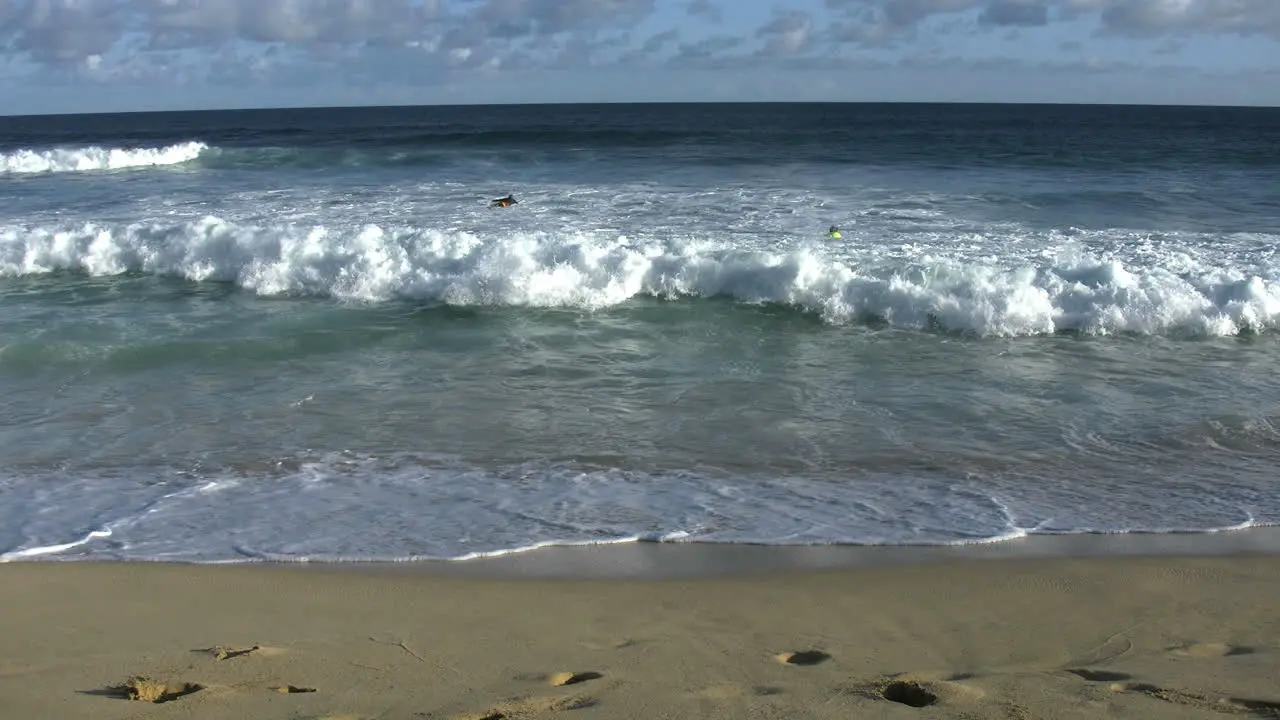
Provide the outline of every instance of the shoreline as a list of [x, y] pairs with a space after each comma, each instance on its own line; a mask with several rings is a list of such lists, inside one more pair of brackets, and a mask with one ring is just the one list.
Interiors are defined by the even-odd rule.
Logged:
[[753, 577], [795, 573], [846, 571], [868, 568], [992, 561], [1098, 559], [1113, 557], [1215, 557], [1280, 555], [1280, 527], [1269, 526], [1208, 533], [1160, 533], [1032, 535], [1006, 540], [957, 546], [855, 545], [782, 545], [644, 541], [595, 545], [554, 546], [467, 560], [430, 560], [391, 562], [286, 562], [277, 564], [304, 567], [347, 567], [376, 572], [421, 572], [433, 575], [480, 578], [585, 579], [628, 579], [649, 580]]
[[569, 580], [584, 579], [649, 580], [754, 577], [796, 573], [856, 570], [865, 568], [1017, 560], [1056, 560], [1122, 558], [1262, 556], [1280, 555], [1280, 526], [1263, 526], [1213, 532], [1037, 535], [966, 545], [783, 545], [642, 540], [596, 544], [548, 546], [465, 559], [353, 560], [262, 560], [247, 558], [241, 561], [124, 560], [105, 558], [64, 558], [51, 554], [0, 561], [0, 568], [12, 564], [170, 565], [188, 567], [228, 567], [261, 566], [302, 570], [325, 569], [367, 573], [406, 573], [459, 578]]

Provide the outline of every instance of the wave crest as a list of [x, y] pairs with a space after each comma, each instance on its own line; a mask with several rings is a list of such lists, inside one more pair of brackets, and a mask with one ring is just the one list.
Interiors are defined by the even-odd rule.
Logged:
[[205, 144], [196, 140], [155, 148], [114, 148], [95, 146], [46, 149], [42, 150], [22, 149], [7, 153], [0, 153], [0, 174], [22, 174], [60, 172], [76, 172], [119, 169], [135, 167], [172, 165], [193, 161], [209, 147]]
[[319, 296], [358, 301], [423, 300], [462, 306], [527, 306], [602, 309], [642, 296], [667, 299], [726, 297], [745, 303], [776, 303], [815, 313], [832, 324], [872, 321], [905, 328], [944, 330], [990, 336], [1040, 335], [1059, 332], [1232, 335], [1275, 328], [1280, 317], [1280, 287], [1275, 279], [1231, 268], [1170, 269], [1157, 265], [1127, 267], [1119, 261], [1084, 257], [1035, 267], [969, 263], [937, 258], [875, 269], [829, 258], [818, 248], [775, 253], [739, 250], [704, 242], [608, 239], [583, 233], [526, 233], [488, 239], [466, 232], [372, 226], [351, 230], [314, 226], [250, 227], [210, 217], [179, 224], [84, 225], [78, 228], [0, 227], [0, 275], [12, 277], [70, 271], [102, 277], [132, 272], [232, 284], [262, 296]]

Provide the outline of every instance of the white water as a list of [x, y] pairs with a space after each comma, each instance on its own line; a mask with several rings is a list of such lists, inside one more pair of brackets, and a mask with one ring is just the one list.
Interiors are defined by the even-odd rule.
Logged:
[[79, 172], [181, 164], [195, 159], [209, 146], [196, 140], [155, 148], [136, 147], [132, 148], [95, 146], [58, 148], [37, 150], [22, 149], [0, 154], [0, 173], [20, 174], [62, 172]]
[[[1213, 250], [1209, 238], [1193, 237], [1126, 245], [1133, 238], [1114, 232], [1033, 238], [1031, 232], [1010, 227], [1011, 237], [972, 254], [964, 245], [906, 246], [887, 243], [790, 243], [775, 250], [739, 249], [716, 239], [630, 238], [605, 231], [518, 231], [495, 234], [405, 226], [247, 225], [209, 216], [191, 222], [110, 224], [0, 226], [0, 275], [13, 277], [72, 271], [100, 277], [140, 272], [201, 282], [226, 282], [262, 296], [309, 295], [373, 302], [395, 299], [429, 300], [464, 306], [524, 306], [593, 309], [616, 306], [640, 295], [665, 298], [726, 296], [747, 303], [780, 303], [815, 313], [834, 325], [875, 317], [904, 328], [940, 328], [989, 336], [1023, 336], [1058, 332], [1223, 335], [1274, 329], [1280, 321], [1280, 269], [1267, 254], [1240, 253], [1239, 246], [1271, 240], [1257, 237], [1225, 238], [1228, 251]], [[1020, 251], [1030, 243], [1042, 249], [1030, 256]]]
[[[1276, 382], [1272, 337], [1183, 342], [1184, 335], [1231, 338], [1280, 323], [1280, 239], [1262, 201], [1241, 217], [1238, 189], [1165, 187], [1148, 179], [1019, 169], [942, 173], [841, 164], [696, 167], [654, 157], [616, 165], [584, 157], [504, 161], [499, 151], [404, 167], [337, 147], [276, 168], [273, 152], [210, 149], [195, 141], [155, 148], [91, 147], [15, 150], [0, 155], [8, 212], [0, 222], [0, 446], [0, 561], [104, 557], [206, 561], [466, 559], [560, 544], [648, 541], [781, 543], [956, 544], [995, 542], [1037, 533], [1212, 532], [1280, 522], [1274, 479]], [[728, 309], [711, 297], [800, 308], [823, 320]], [[514, 309], [497, 313], [435, 313], [399, 299]], [[513, 191], [522, 201], [515, 209], [490, 211], [485, 200]], [[1139, 338], [1044, 338], [1061, 330]], [[983, 341], [915, 331], [937, 328], [986, 336]], [[646, 297], [682, 300], [609, 313]], [[867, 319], [910, 331], [866, 332]], [[188, 292], [199, 282], [243, 292]], [[843, 241], [822, 239], [830, 223], [842, 225]], [[581, 313], [520, 312], [515, 308], [567, 308]], [[149, 283], [137, 273], [192, 283]], [[111, 169], [186, 165], [107, 174]]]
[[1246, 486], [1224, 485], [1215, 495], [1189, 494], [1173, 507], [1167, 498], [1151, 499], [1141, 486], [1114, 486], [1109, 509], [1090, 505], [1082, 516], [1070, 510], [1068, 496], [1091, 491], [1087, 484], [1068, 490], [1022, 482], [960, 481], [945, 476], [859, 475], [850, 478], [754, 477], [707, 471], [663, 475], [530, 464], [492, 472], [439, 459], [379, 459], [337, 455], [312, 459], [293, 472], [196, 478], [181, 473], [159, 478], [29, 478], [5, 483], [0, 518], [2, 561], [44, 556], [221, 562], [252, 561], [389, 561], [433, 558], [463, 560], [559, 545], [646, 541], [790, 544], [957, 545], [1003, 541], [1031, 534], [1122, 532], [1129, 526], [1146, 530], [1214, 532], [1280, 523], [1280, 506], [1262, 506]]

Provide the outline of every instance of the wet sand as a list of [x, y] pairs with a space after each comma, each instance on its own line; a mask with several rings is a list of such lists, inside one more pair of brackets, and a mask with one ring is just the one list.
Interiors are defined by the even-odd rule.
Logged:
[[[419, 566], [186, 565], [46, 562], [0, 564], [0, 704], [9, 718], [365, 718], [543, 718], [1153, 718], [1280, 717], [1280, 613], [1280, 555], [1232, 554], [984, 558], [970, 554], [822, 569], [768, 566], [758, 571], [705, 573], [703, 577], [644, 576], [635, 560], [630, 577], [551, 577], [577, 551], [524, 559], [533, 576]], [[728, 567], [751, 552], [698, 551]], [[681, 548], [638, 548], [644, 553], [680, 553]]]

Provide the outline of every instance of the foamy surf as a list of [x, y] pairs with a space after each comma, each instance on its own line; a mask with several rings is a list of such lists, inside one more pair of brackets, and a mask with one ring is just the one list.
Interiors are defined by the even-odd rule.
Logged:
[[778, 545], [959, 546], [1007, 542], [1031, 535], [1230, 532], [1280, 523], [1280, 504], [1247, 481], [1219, 483], [1213, 494], [1176, 495], [1173, 502], [1151, 503], [1142, 487], [1087, 480], [1073, 486], [1068, 510], [1058, 488], [960, 477], [947, 473], [861, 473], [854, 477], [740, 475], [729, 477], [688, 471], [656, 473], [537, 463], [493, 469], [430, 461], [336, 455], [305, 462], [294, 472], [193, 478], [174, 473], [160, 479], [141, 469], [131, 480], [35, 476], [7, 479], [0, 512], [5, 528], [0, 562], [40, 559], [103, 559], [199, 562], [389, 562], [423, 560], [469, 561], [546, 548], [644, 542]]
[[86, 224], [72, 227], [0, 226], [0, 276], [26, 276], [68, 271], [98, 276], [140, 273], [205, 282], [229, 283], [260, 296], [312, 296], [366, 302], [409, 299], [461, 306], [508, 306], [574, 308], [588, 311], [618, 306], [639, 296], [669, 299], [727, 297], [746, 304], [774, 303], [814, 313], [833, 325], [872, 320], [898, 327], [1010, 337], [1058, 333], [1229, 336], [1273, 329], [1280, 320], [1280, 288], [1276, 266], [1265, 264], [1242, 268], [1203, 265], [1185, 255], [1127, 260], [1082, 252], [1037, 258], [1035, 265], [1020, 256], [986, 261], [925, 255], [864, 265], [856, 255], [837, 259], [816, 246], [773, 252], [734, 249], [721, 243], [676, 239], [637, 240], [588, 232], [515, 232], [499, 237], [408, 226], [348, 228], [307, 225], [253, 226], [207, 217], [186, 223]]
[[155, 148], [89, 146], [38, 150], [24, 149], [0, 154], [0, 173], [21, 174], [110, 170], [140, 167], [174, 165], [192, 161], [209, 147], [205, 144], [196, 140]]
[[[1077, 533], [1217, 533], [1280, 522], [1276, 483], [1280, 332], [1280, 270], [1273, 185], [1277, 123], [1259, 110], [858, 107], [719, 106], [312, 110], [0, 119], [6, 211], [0, 227], [0, 555], [13, 560], [127, 559], [220, 562], [450, 559], [464, 562], [549, 546], [642, 543], [964, 545]], [[184, 164], [129, 171], [197, 140], [210, 146]], [[509, 192], [521, 201], [514, 209], [488, 207]]]

